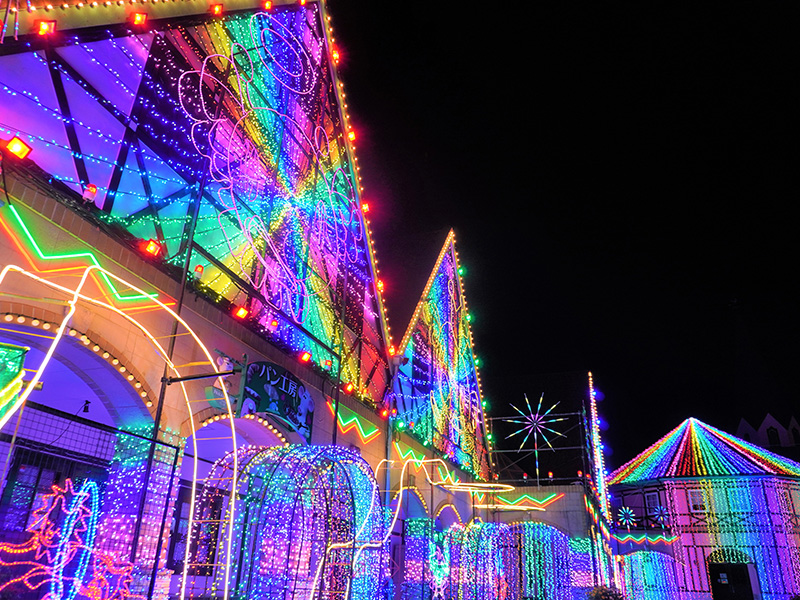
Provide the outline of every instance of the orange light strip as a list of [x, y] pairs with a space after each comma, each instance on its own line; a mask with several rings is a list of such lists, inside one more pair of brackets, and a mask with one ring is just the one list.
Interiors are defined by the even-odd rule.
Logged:
[[[175, 375], [180, 377], [180, 373], [156, 337], [141, 323], [120, 308], [81, 293], [92, 271], [97, 270], [101, 275], [147, 297], [145, 292], [131, 283], [98, 266], [86, 267], [78, 285], [74, 290], [43, 278], [16, 265], [6, 265], [0, 272], [0, 287], [4, 283], [6, 276], [13, 272], [41, 283], [70, 297], [67, 303], [69, 307], [55, 333], [54, 339], [37, 371], [16, 399], [13, 406], [0, 419], [0, 429], [24, 403], [40, 380], [44, 370], [54, 354], [58, 344], [67, 329], [67, 325], [76, 311], [78, 302], [83, 301], [112, 311], [134, 326], [146, 337]], [[193, 444], [193, 472], [191, 494], [193, 500], [190, 506], [188, 525], [189, 531], [193, 531], [195, 514], [194, 500], [197, 489], [198, 467], [197, 429], [194, 420], [190, 417], [189, 422]], [[229, 509], [226, 524], [228, 531], [228, 542], [225, 554], [223, 600], [229, 597], [229, 577], [233, 538], [234, 510], [232, 505]], [[201, 349], [210, 365], [217, 371], [210, 351], [184, 319], [156, 298], [152, 299], [174, 319], [178, 321]], [[230, 426], [233, 455], [233, 478], [238, 476], [238, 460], [236, 452], [235, 424], [231, 402], [220, 377], [217, 382], [222, 390], [226, 409], [226, 419]], [[185, 597], [188, 572], [190, 544], [186, 544], [184, 566], [181, 582], [181, 598]], [[179, 385], [189, 414], [194, 416], [185, 383], [180, 381]]]
[[[99, 267], [102, 266], [93, 252], [79, 252], [48, 255], [41, 249], [13, 204], [8, 207], [23, 235], [19, 236], [15, 234], [14, 230], [1, 219], [0, 222], [11, 240], [32, 267], [41, 273], [59, 273], [86, 268], [86, 263]], [[142, 294], [126, 296], [122, 295], [101, 267], [98, 273], [92, 272], [93, 277], [109, 288], [113, 297], [118, 301], [148, 300], [148, 304], [158, 296], [158, 294]], [[24, 238], [39, 261], [79, 261], [79, 265], [49, 269], [41, 269], [19, 238]]]
[[[337, 424], [341, 433], [346, 433], [354, 429], [356, 429], [363, 443], [367, 443], [371, 441], [380, 433], [380, 429], [375, 426], [371, 423], [367, 422], [374, 430], [368, 431], [361, 418], [357, 413], [345, 407], [340, 402], [339, 409], [339, 413], [337, 416]], [[335, 411], [333, 405], [329, 402], [325, 402], [333, 417]], [[342, 414], [343, 410], [350, 412], [350, 416], [346, 417]]]

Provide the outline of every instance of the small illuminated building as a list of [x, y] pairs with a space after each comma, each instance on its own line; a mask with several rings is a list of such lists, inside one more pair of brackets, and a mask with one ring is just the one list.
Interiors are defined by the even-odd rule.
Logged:
[[619, 571], [629, 597], [639, 600], [696, 600], [732, 598], [772, 600], [787, 600], [800, 592], [800, 465], [694, 419], [688, 419], [652, 446], [614, 472], [609, 481], [618, 542]]
[[753, 420], [756, 425], [752, 425], [749, 419], [741, 418], [736, 431], [736, 436], [750, 442], [796, 461], [800, 459], [800, 423], [794, 415], [778, 418], [768, 412], [761, 421]]

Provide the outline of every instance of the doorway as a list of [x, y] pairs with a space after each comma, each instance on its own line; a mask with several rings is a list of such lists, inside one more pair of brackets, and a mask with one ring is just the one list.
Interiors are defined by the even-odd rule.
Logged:
[[755, 572], [755, 565], [738, 563], [710, 563], [708, 566], [711, 583], [712, 599], [717, 600], [756, 600], [753, 588], [753, 579], [757, 580]]

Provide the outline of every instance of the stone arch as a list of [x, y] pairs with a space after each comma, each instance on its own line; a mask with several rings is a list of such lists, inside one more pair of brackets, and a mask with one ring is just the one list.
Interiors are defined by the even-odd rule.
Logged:
[[[53, 335], [41, 364], [17, 396], [9, 410], [2, 417], [0, 426], [21, 408], [36, 388], [58, 347], [69, 338], [72, 331], [87, 337], [88, 324], [98, 320], [103, 321], [110, 332], [115, 326], [139, 341], [136, 347], [137, 357], [130, 362], [146, 359], [149, 371], [160, 371], [153, 365], [160, 365], [169, 376], [178, 377], [191, 374], [199, 369], [203, 372], [218, 372], [211, 353], [190, 325], [157, 296], [99, 266], [89, 266], [80, 271], [77, 284], [62, 285], [57, 278], [47, 279], [16, 265], [6, 265], [0, 272], [0, 289], [16, 292], [24, 292], [33, 307], [59, 305], [64, 306], [64, 313], [52, 322]], [[189, 432], [180, 432], [185, 437], [190, 434], [196, 441], [195, 434], [200, 425], [199, 414], [205, 407], [199, 402], [188, 397], [191, 386], [181, 382], [164, 396], [165, 416], [174, 423], [181, 421], [175, 418], [182, 413], [188, 415]], [[156, 583], [157, 573], [163, 564], [164, 554], [159, 530], [140, 531], [141, 522], [137, 521], [134, 528], [132, 561], [139, 561], [141, 554], [136, 548], [137, 540], [143, 539], [156, 540], [153, 550], [154, 565], [142, 565], [144, 570], [153, 573], [143, 589], [137, 588], [137, 592], [151, 593], [155, 585], [165, 585], [164, 581]], [[183, 366], [176, 365], [170, 358], [162, 340], [173, 336], [186, 339], [194, 354], [203, 359]], [[120, 307], [119, 295], [109, 295], [97, 286], [90, 276], [100, 277], [106, 283], [110, 282], [134, 296], [145, 305], [141, 315], [132, 310]], [[231, 449], [235, 449], [235, 428], [230, 399], [220, 379], [219, 384], [223, 391], [224, 420], [228, 425], [226, 436], [230, 441]], [[194, 463], [192, 482], [192, 498], [196, 496], [197, 482], [197, 449], [195, 440], [193, 449]], [[230, 530], [233, 524], [233, 511], [227, 521], [218, 523], [219, 529]], [[168, 496], [172, 493], [173, 483], [169, 477], [163, 483]], [[194, 502], [189, 511], [190, 528], [194, 520]], [[157, 516], [164, 522], [169, 509]], [[150, 474], [152, 460], [143, 466]], [[149, 494], [151, 487], [145, 483], [142, 487]], [[225, 559], [225, 569], [229, 568], [229, 559]], [[237, 470], [234, 452], [234, 476]], [[172, 333], [173, 323], [177, 329]]]
[[390, 504], [391, 511], [395, 515], [397, 520], [402, 521], [409, 519], [430, 518], [428, 506], [420, 491], [415, 487], [405, 487], [400, 489]]
[[441, 501], [434, 514], [435, 517], [442, 530], [446, 530], [455, 525], [463, 524], [463, 521], [458, 511], [451, 501], [446, 499]]
[[[37, 392], [32, 399], [48, 399], [54, 390], [58, 390], [58, 403], [52, 406], [69, 413], [80, 407], [75, 401], [82, 395], [90, 395], [102, 404], [102, 409], [96, 418], [105, 425], [120, 427], [127, 425], [152, 423], [152, 400], [155, 395], [145, 376], [140, 373], [134, 362], [97, 332], [90, 330], [83, 332], [70, 327], [55, 350], [46, 370], [41, 393]], [[39, 364], [47, 352], [61, 316], [26, 305], [0, 303], [0, 325], [3, 329], [0, 338], [29, 348], [26, 364]], [[88, 413], [95, 413], [99, 406], [93, 405]]]

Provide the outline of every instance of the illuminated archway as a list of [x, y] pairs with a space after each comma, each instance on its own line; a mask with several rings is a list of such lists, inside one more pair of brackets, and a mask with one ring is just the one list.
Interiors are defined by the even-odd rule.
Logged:
[[[93, 332], [81, 333], [71, 327], [56, 347], [43, 374], [42, 385], [8, 421], [2, 431], [6, 450], [0, 461], [0, 592], [19, 598], [38, 598], [48, 592], [53, 598], [101, 598], [112, 589], [119, 600], [136, 593], [132, 573], [135, 563], [144, 571], [157, 560], [154, 543], [133, 544], [135, 525], [141, 518], [143, 464], [147, 461], [153, 421], [147, 406], [151, 393], [146, 382], [119, 353]], [[0, 341], [24, 349], [26, 373], [37, 372], [55, 337], [54, 325], [61, 317], [50, 312], [15, 303], [13, 312], [0, 312]], [[170, 429], [158, 441], [159, 452], [153, 462], [153, 480], [172, 481], [183, 446]], [[151, 486], [146, 495], [152, 527], [163, 530], [170, 499], [168, 486]], [[4, 402], [12, 405], [14, 397], [5, 397]], [[8, 301], [1, 308], [10, 309]]]
[[[151, 310], [158, 311], [161, 316], [167, 317], [160, 322], [170, 327], [176, 321], [179, 330], [171, 335], [189, 336], [205, 360], [191, 366], [201, 365], [204, 370], [218, 371], [210, 352], [190, 326], [163, 301], [133, 284], [98, 266], [90, 266], [83, 269], [77, 284], [70, 287], [46, 279], [15, 265], [6, 265], [0, 272], [0, 290], [8, 284], [10, 273], [22, 277], [29, 287], [40, 286], [40, 301], [64, 305], [65, 310], [60, 320], [53, 323], [53, 335], [39, 365], [29, 380], [0, 419], [0, 426], [4, 425], [23, 405], [36, 388], [59, 346], [75, 330], [70, 327], [71, 322], [81, 308], [90, 314], [103, 312], [119, 324], [143, 336], [157, 360], [167, 367], [167, 372], [174, 377], [182, 376], [182, 367], [173, 363], [161, 341], [165, 338], [160, 331], [153, 332], [133, 311], [121, 308], [104, 294], [92, 288], [90, 275], [97, 275], [139, 295]], [[192, 490], [192, 497], [196, 496], [197, 474], [197, 443], [195, 434], [200, 425], [199, 417], [202, 407], [190, 400], [185, 383], [181, 382], [178, 386], [189, 418], [190, 434], [194, 440]], [[225, 435], [230, 441], [231, 450], [235, 448], [235, 425], [230, 400], [221, 379], [217, 381], [224, 394], [220, 400], [224, 408], [225, 421], [229, 426]], [[234, 512], [231, 508], [226, 521], [218, 523], [219, 528], [229, 532], [233, 524]], [[159, 531], [141, 532], [145, 539], [160, 539]], [[190, 529], [194, 520], [194, 503], [189, 510], [189, 523]], [[234, 478], [238, 469], [236, 453], [232, 453]], [[223, 560], [223, 571], [229, 570], [229, 558]], [[155, 552], [161, 562], [165, 548]], [[227, 589], [223, 589], [223, 597], [227, 597]]]
[[[217, 462], [212, 469], [198, 503], [198, 518], [191, 532], [187, 590], [191, 597], [218, 598], [226, 586], [225, 571], [216, 567], [218, 553], [230, 544], [233, 565], [226, 585], [234, 596], [252, 599], [310, 600], [321, 598], [368, 600], [379, 597], [382, 590], [384, 569], [384, 520], [375, 478], [368, 464], [355, 452], [338, 446], [302, 446], [264, 447], [250, 446], [237, 449], [240, 474], [235, 484], [232, 477], [234, 457], [233, 452]], [[217, 522], [235, 507], [236, 516], [231, 545], [226, 533], [204, 524]]]

